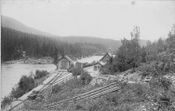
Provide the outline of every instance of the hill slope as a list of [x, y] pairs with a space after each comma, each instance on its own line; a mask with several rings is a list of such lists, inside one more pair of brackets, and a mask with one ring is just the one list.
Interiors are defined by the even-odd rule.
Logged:
[[[2, 26], [1, 24], [2, 30], [2, 61], [5, 60], [10, 60], [19, 58], [18, 55], [17, 51], [27, 51], [28, 56], [34, 56], [38, 57], [43, 56], [49, 56], [53, 55], [54, 49], [55, 48], [60, 48], [57, 50], [61, 51], [58, 53], [63, 53], [63, 52], [77, 57], [91, 55], [96, 53], [109, 51], [109, 49], [116, 50], [121, 46], [121, 42], [116, 40], [108, 39], [104, 39], [95, 37], [77, 36], [69, 36], [65, 37], [57, 36], [44, 32], [38, 30], [27, 26], [24, 24], [12, 18], [4, 16], [2, 16]], [[146, 43], [142, 41], [141, 44], [142, 44]]]
[[10, 29], [16, 30], [18, 31], [27, 33], [32, 34], [43, 36], [51, 37], [54, 38], [58, 38], [65, 42], [71, 43], [75, 44], [73, 43], [84, 43], [97, 44], [105, 46], [108, 50], [110, 48], [112, 49], [116, 49], [121, 45], [120, 41], [109, 39], [105, 39], [94, 37], [78, 36], [69, 36], [65, 37], [57, 36], [52, 34], [46, 33], [48, 32], [43, 32], [33, 28], [29, 27], [22, 23], [12, 18], [4, 16], [1, 17], [2, 23], [2, 27], [4, 27]]
[[23, 32], [33, 34], [45, 36], [52, 36], [54, 35], [44, 32], [41, 31], [28, 26], [12, 18], [5, 16], [1, 16], [1, 24], [2, 22], [1, 26], [4, 27], [12, 29]]
[[1, 60], [4, 61], [19, 59], [23, 56], [22, 55], [23, 51], [26, 51], [26, 55], [29, 57], [40, 57], [49, 56], [54, 57], [57, 52], [59, 55], [66, 54], [70, 56], [75, 57], [89, 56], [99, 52], [103, 52], [107, 49], [103, 46], [98, 44], [82, 43], [73, 44], [64, 42], [56, 38], [50, 38], [46, 36], [37, 35], [33, 34], [26, 33], [14, 30], [9, 28], [3, 27], [1, 27], [2, 31], [1, 36], [1, 46], [2, 56]]

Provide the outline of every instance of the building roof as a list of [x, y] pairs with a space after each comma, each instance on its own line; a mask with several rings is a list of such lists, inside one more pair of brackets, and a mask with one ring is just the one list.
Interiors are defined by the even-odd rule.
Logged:
[[59, 59], [57, 60], [59, 61], [63, 59], [65, 59], [71, 62], [71, 63], [75, 63], [74, 62], [69, 56], [65, 55], [63, 56]]
[[88, 64], [83, 66], [83, 68], [85, 68], [93, 66], [98, 64], [102, 66], [101, 62], [95, 62], [97, 63]]
[[101, 61], [107, 56], [112, 57], [112, 54], [107, 52], [100, 60]]
[[96, 56], [85, 57], [77, 60], [77, 62], [86, 63], [91, 63], [95, 61], [95, 62], [99, 61], [102, 57], [103, 56], [98, 56], [94, 55]]

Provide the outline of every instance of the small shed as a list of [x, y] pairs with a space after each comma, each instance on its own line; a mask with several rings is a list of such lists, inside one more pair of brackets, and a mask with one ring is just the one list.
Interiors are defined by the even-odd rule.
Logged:
[[72, 59], [66, 55], [62, 56], [59, 60], [58, 58], [58, 64], [57, 62], [58, 68], [59, 69], [61, 69], [66, 70], [74, 66], [74, 63]]

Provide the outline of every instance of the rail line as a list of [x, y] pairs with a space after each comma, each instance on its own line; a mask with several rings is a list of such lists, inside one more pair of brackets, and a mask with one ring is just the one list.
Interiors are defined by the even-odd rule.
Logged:
[[[116, 81], [113, 82], [108, 84], [102, 87], [94, 89], [88, 92], [77, 95], [71, 98], [66, 99], [56, 102], [48, 104], [47, 103], [43, 106], [46, 108], [53, 108], [61, 104], [62, 103], [67, 102], [71, 103], [73, 102], [77, 102], [89, 99], [98, 97], [105, 94], [118, 90], [120, 90], [120, 86], [118, 85]], [[56, 74], [58, 75], [53, 76], [55, 77], [50, 80], [50, 81], [45, 84], [44, 85], [40, 90], [40, 92], [44, 92], [46, 90], [51, 86], [62, 82], [66, 80], [64, 79], [68, 77], [72, 74], [68, 74], [70, 73], [63, 71], [61, 71]], [[124, 72], [123, 72], [120, 74], [125, 75], [131, 71], [129, 70]], [[123, 81], [124, 80], [124, 76], [123, 76], [121, 80], [119, 81]], [[16, 105], [16, 106], [10, 109], [10, 110], [14, 109], [14, 108], [19, 105]], [[61, 74], [58, 74], [59, 73]]]
[[97, 89], [92, 90], [88, 92], [81, 94], [78, 95], [71, 98], [65, 99], [61, 101], [52, 103], [50, 104], [45, 105], [46, 107], [50, 107], [51, 108], [56, 106], [62, 103], [67, 102], [71, 102], [69, 103], [74, 102], [75, 102], [88, 99], [97, 97], [104, 94], [114, 91], [120, 88], [119, 87], [117, 84], [117, 82], [114, 82], [112, 83]]
[[[45, 89], [48, 89], [48, 87], [52, 86], [59, 79], [59, 81], [62, 81], [60, 80], [61, 78], [64, 79], [63, 75], [69, 72], [67, 72], [66, 71], [60, 71], [55, 74], [55, 75], [53, 75], [53, 78], [51, 78], [51, 80], [48, 81], [48, 82], [46, 82], [46, 84], [43, 83], [43, 85], [42, 88], [40, 90], [38, 90], [40, 93], [43, 93], [45, 91]], [[13, 106], [14, 106], [7, 110], [11, 111], [23, 103], [28, 99], [22, 100], [21, 102]], [[59, 75], [58, 73], [60, 73]], [[58, 84], [59, 82], [57, 82]], [[70, 75], [70, 74], [69, 74]], [[60, 78], [60, 79], [59, 79]]]
[[60, 78], [62, 78], [63, 75], [67, 73], [68, 72], [58, 72], [61, 74], [54, 75], [56, 76], [47, 83], [43, 85], [45, 86], [39, 91], [41, 92], [45, 91], [43, 90], [45, 89], [52, 85]]
[[45, 88], [44, 88], [39, 92], [43, 94], [47, 91], [48, 89], [49, 91], [49, 87], [56, 85], [54, 84], [59, 84], [67, 80], [68, 78], [69, 80], [72, 76], [71, 73], [65, 72], [61, 72], [63, 73], [59, 74], [55, 77], [54, 78], [50, 83], [45, 86]]
[[[56, 102], [44, 105], [45, 107], [49, 108], [53, 108], [62, 103], [67, 102], [71, 103], [72, 102], [76, 102], [92, 98], [95, 98], [102, 95], [115, 91], [120, 89], [120, 86], [116, 83], [118, 82], [113, 82], [109, 84], [99, 88], [97, 88], [88, 92], [80, 94], [71, 98], [66, 99]], [[127, 75], [125, 74], [130, 73], [131, 70], [127, 70], [129, 71], [126, 71], [120, 74], [125, 75]], [[124, 81], [124, 75], [121, 80], [119, 81]]]

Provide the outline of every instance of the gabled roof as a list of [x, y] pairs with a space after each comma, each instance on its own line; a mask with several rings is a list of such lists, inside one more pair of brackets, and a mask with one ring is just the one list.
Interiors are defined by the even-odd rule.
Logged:
[[112, 54], [107, 52], [100, 60], [101, 61], [107, 56], [112, 57]]
[[63, 59], [65, 59], [72, 63], [74, 63], [74, 62], [69, 56], [65, 55], [63, 56], [59, 59], [57, 60], [59, 61]]

